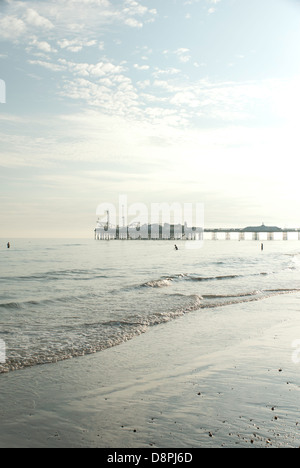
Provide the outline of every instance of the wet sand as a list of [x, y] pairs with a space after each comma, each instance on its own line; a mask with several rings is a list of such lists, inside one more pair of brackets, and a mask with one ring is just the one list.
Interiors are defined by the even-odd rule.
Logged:
[[173, 322], [155, 327], [145, 334], [119, 346], [96, 354], [57, 363], [29, 368], [0, 376], [1, 407], [0, 447], [91, 447], [124, 448], [261, 447], [300, 447], [300, 363], [294, 362], [292, 342], [300, 338], [300, 294], [289, 294], [258, 301], [193, 312]]

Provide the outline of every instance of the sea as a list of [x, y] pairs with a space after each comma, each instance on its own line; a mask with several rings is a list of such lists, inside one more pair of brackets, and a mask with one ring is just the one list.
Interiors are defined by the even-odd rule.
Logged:
[[263, 300], [274, 295], [290, 294], [300, 290], [300, 241], [266, 241], [262, 252], [260, 241], [207, 240], [201, 245], [191, 245], [192, 241], [179, 241], [177, 252], [172, 241], [109, 241], [53, 239], [10, 239], [11, 249], [6, 248], [7, 239], [0, 241], [0, 342], [6, 354], [0, 363], [0, 373], [14, 372], [29, 366], [45, 365], [98, 352], [123, 343], [149, 331], [152, 327], [163, 326], [187, 314], [196, 314], [201, 323], [203, 310], [218, 308], [219, 314], [232, 304]]

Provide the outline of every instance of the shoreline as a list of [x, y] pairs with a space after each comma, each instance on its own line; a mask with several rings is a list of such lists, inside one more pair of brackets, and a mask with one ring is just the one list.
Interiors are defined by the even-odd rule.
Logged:
[[137, 448], [251, 447], [300, 447], [300, 418], [298, 409], [300, 385], [300, 364], [294, 364], [292, 343], [300, 337], [300, 294], [293, 293], [252, 302], [193, 312], [166, 324], [161, 324], [125, 343], [98, 353], [52, 364], [38, 366], [0, 375], [1, 411], [0, 447], [72, 447]]

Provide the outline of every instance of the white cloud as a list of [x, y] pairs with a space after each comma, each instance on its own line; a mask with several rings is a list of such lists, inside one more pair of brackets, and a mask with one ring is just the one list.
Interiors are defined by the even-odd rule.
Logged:
[[[0, 163], [5, 167], [30, 166], [55, 168], [55, 161], [78, 162], [101, 162], [101, 172], [95, 173], [81, 172], [82, 187], [89, 188], [89, 179], [101, 181], [102, 190], [114, 191], [121, 187], [126, 190], [129, 176], [132, 183], [132, 189], [135, 193], [144, 192], [154, 193], [159, 184], [166, 190], [171, 189], [174, 195], [189, 192], [201, 190], [210, 192], [215, 190], [221, 193], [234, 196], [238, 188], [244, 194], [258, 183], [258, 167], [262, 182], [268, 173], [268, 187], [275, 194], [279, 184], [286, 194], [296, 194], [298, 186], [298, 171], [290, 171], [298, 159], [298, 142], [293, 129], [279, 130], [275, 128], [261, 129], [233, 125], [215, 129], [198, 129], [182, 126], [181, 118], [177, 111], [153, 107], [148, 109], [148, 121], [134, 120], [128, 121], [114, 112], [109, 115], [97, 110], [91, 110], [71, 115], [56, 116], [54, 120], [48, 119], [42, 122], [25, 119], [19, 129], [19, 134], [9, 135], [2, 132], [0, 137], [9, 149], [0, 156]], [[57, 171], [54, 176], [49, 176], [48, 182], [54, 184], [64, 181]], [[141, 178], [138, 170], [142, 162], [144, 174], [151, 172], [151, 177]], [[36, 136], [28, 135], [28, 126], [36, 128]], [[69, 187], [76, 178], [71, 174], [66, 182]], [[228, 181], [236, 177], [235, 186], [228, 187]], [[281, 164], [282, 154], [285, 154], [285, 166]], [[120, 170], [120, 164], [128, 169]], [[153, 180], [157, 181], [154, 190]], [[266, 158], [266, 154], [273, 156]]]
[[[206, 119], [211, 124], [215, 121], [232, 122], [236, 120], [241, 121], [267, 120], [276, 118], [272, 115], [272, 109], [282, 93], [279, 89], [284, 90], [284, 84], [274, 81], [223, 82], [215, 83], [208, 80], [187, 80], [177, 68], [156, 69], [152, 74], [153, 82], [147, 74], [144, 80], [135, 82], [130, 75], [130, 69], [124, 62], [114, 63], [108, 59], [93, 63], [72, 61], [60, 58], [56, 62], [49, 60], [29, 60], [30, 65], [40, 66], [54, 72], [65, 72], [58, 83], [59, 95], [75, 100], [79, 100], [86, 105], [101, 109], [107, 113], [114, 112], [119, 115], [146, 120], [155, 118], [157, 106], [161, 105], [160, 120], [167, 116], [169, 124], [171, 115], [178, 113], [180, 122], [196, 122], [199, 118]], [[136, 63], [132, 66], [137, 70], [145, 72], [149, 71], [149, 65], [140, 65]], [[176, 49], [176, 55], [185, 57], [190, 51], [186, 48]], [[46, 52], [50, 50], [49, 44], [36, 42], [37, 47]], [[61, 46], [67, 48], [76, 44], [67, 41], [61, 42]], [[176, 119], [171, 120], [176, 126]]]
[[143, 23], [134, 18], [130, 17], [124, 19], [124, 23], [128, 26], [135, 28], [141, 28], [143, 27]]
[[25, 12], [24, 19], [28, 25], [31, 25], [35, 27], [42, 28], [47, 30], [55, 28], [54, 27], [54, 26], [51, 21], [50, 21], [46, 18], [40, 15], [37, 11], [30, 8]]
[[63, 65], [58, 65], [60, 64], [39, 60], [29, 60], [28, 62], [32, 65], [37, 65], [52, 71], [54, 72], [58, 72], [63, 71], [66, 69]]
[[13, 41], [23, 35], [27, 30], [26, 25], [23, 20], [14, 16], [5, 16], [1, 18], [0, 19], [0, 38], [11, 40]]
[[130, 79], [124, 75], [119, 73], [119, 69], [111, 64], [97, 64], [100, 66], [78, 68], [76, 73], [83, 78], [74, 78], [64, 81], [61, 91], [61, 95], [76, 100], [81, 100], [87, 105], [101, 109], [108, 114], [113, 114], [117, 116], [128, 116], [131, 114], [135, 115], [139, 112], [138, 107], [138, 95]]
[[209, 15], [214, 14], [217, 10], [216, 5], [222, 0], [206, 0], [211, 4], [215, 6], [213, 6], [208, 9], [208, 13]]
[[[181, 63], [186, 63], [190, 61], [191, 60], [190, 49], [186, 48], [179, 48], [172, 53], [175, 55], [176, 55]], [[164, 51], [165, 54], [169, 54], [169, 51]]]
[[[73, 52], [77, 52], [81, 50], [84, 45], [80, 42], [79, 37], [82, 42], [88, 43], [93, 32], [99, 34], [101, 28], [112, 23], [121, 24], [134, 28], [142, 28], [144, 23], [154, 19], [157, 14], [156, 10], [143, 5], [140, 1], [130, 0], [120, 0], [117, 2], [112, 2], [108, 0], [62, 0], [58, 2], [55, 0], [50, 0], [46, 2], [30, 0], [25, 2], [21, 1], [8, 2], [6, 12], [0, 20], [0, 37], [14, 41], [22, 36], [36, 34], [38, 29], [40, 34], [50, 33], [62, 42], [66, 40], [71, 42], [76, 39], [78, 43], [70, 44], [66, 49]], [[66, 39], [66, 33], [72, 34], [74, 38]], [[82, 34], [87, 38], [86, 41], [82, 41]], [[62, 31], [65, 37], [61, 37]]]
[[84, 40], [76, 38], [77, 39], [70, 40], [66, 39], [60, 40], [57, 42], [61, 49], [65, 49], [72, 52], [77, 52], [81, 51], [84, 47], [91, 47], [96, 45], [98, 41], [94, 40]]
[[[35, 37], [30, 41], [29, 46], [34, 47], [41, 51], [45, 53], [56, 52], [56, 51], [48, 42], [44, 41], [37, 41], [39, 40]], [[28, 52], [31, 51], [31, 47], [27, 49]]]
[[134, 68], [140, 71], [146, 71], [150, 69], [149, 65], [142, 65], [134, 64]]
[[154, 77], [158, 77], [161, 75], [176, 75], [180, 73], [180, 71], [178, 68], [170, 67], [164, 69], [160, 69], [156, 67], [154, 73], [153, 71], [153, 75]]
[[150, 9], [142, 4], [135, 0], [125, 0], [124, 3], [123, 14], [130, 17], [135, 16], [142, 17], [147, 15], [154, 16], [158, 13], [156, 9]]

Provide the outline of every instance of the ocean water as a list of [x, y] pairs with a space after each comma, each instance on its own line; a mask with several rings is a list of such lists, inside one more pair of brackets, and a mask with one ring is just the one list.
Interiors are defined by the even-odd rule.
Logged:
[[288, 294], [300, 290], [300, 241], [269, 241], [264, 244], [264, 252], [260, 251], [260, 243], [253, 241], [205, 241], [201, 249], [187, 249], [185, 242], [178, 242], [179, 250], [175, 251], [174, 242], [166, 241], [25, 240], [11, 240], [11, 250], [6, 249], [6, 240], [0, 243], [0, 341], [5, 344], [6, 360], [0, 364], [0, 373], [18, 370], [28, 366], [51, 363], [103, 350], [127, 341], [159, 324], [167, 326], [170, 321], [189, 313], [197, 314], [201, 322], [202, 309], [218, 308], [219, 313], [231, 304], [262, 300], [273, 295]]

